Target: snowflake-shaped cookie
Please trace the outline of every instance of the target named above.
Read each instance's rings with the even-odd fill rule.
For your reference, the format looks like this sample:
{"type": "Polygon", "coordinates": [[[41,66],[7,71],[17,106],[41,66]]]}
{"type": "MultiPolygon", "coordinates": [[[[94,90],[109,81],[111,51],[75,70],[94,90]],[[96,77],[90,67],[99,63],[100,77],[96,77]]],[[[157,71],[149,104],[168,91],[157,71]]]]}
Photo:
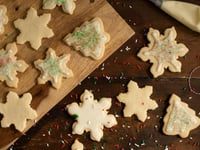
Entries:
{"type": "Polygon", "coordinates": [[[89,22],[87,21],[81,25],[82,26],[76,28],[73,33],[68,34],[64,39],[65,43],[72,47],[76,50],[81,52],[84,56],[91,56],[92,58],[97,60],[102,58],[104,54],[105,49],[105,45],[110,39],[110,35],[104,31],[104,28],[102,20],[99,18],[95,18],[89,22]]]}
{"type": "Polygon", "coordinates": [[[156,102],[151,99],[150,98],[151,95],[153,90],[152,86],[146,86],[143,88],[139,88],[136,82],[132,81],[131,80],[128,84],[128,92],[126,93],[120,93],[117,97],[117,99],[121,102],[125,104],[125,107],[123,111],[125,117],[130,117],[134,114],[136,115],[139,120],[143,122],[146,120],[147,116],[147,112],[149,109],[152,110],[156,109],[158,106],[156,102]]]}
{"type": "Polygon", "coordinates": [[[39,78],[38,79],[38,83],[40,84],[44,84],[48,81],[52,81],[51,82],[53,86],[53,87],[58,88],[56,89],[60,88],[62,81],[62,79],[63,77],[68,78],[73,76],[73,74],[72,70],[69,69],[66,64],[70,59],[70,55],[63,55],[59,57],[57,57],[54,50],[50,48],[49,48],[46,54],[47,55],[45,59],[43,60],[38,60],[34,62],[36,68],[40,70],[41,72],[41,74],[39,78]]]}
{"type": "Polygon", "coordinates": [[[30,8],[25,19],[17,19],[14,23],[15,27],[20,30],[21,33],[20,34],[17,38],[17,43],[19,44],[23,44],[27,41],[29,41],[31,45],[31,47],[37,50],[41,45],[42,38],[49,38],[53,36],[54,35],[53,31],[46,25],[50,22],[51,16],[50,14],[44,14],[40,16],[37,16],[37,12],[34,8],[30,8]]]}
{"type": "Polygon", "coordinates": [[[6,14],[7,10],[7,9],[4,5],[0,5],[0,33],[3,33],[4,31],[4,25],[8,23],[8,18],[6,14]]]}
{"type": "Polygon", "coordinates": [[[9,87],[13,87],[17,88],[17,87],[19,80],[16,76],[17,75],[17,71],[19,72],[23,72],[27,69],[28,65],[23,61],[21,60],[17,60],[15,54],[16,56],[17,51],[17,47],[15,43],[12,43],[7,45],[5,51],[4,49],[0,50],[0,80],[2,81],[6,81],[6,83],[9,87]]]}
{"type": "Polygon", "coordinates": [[[76,6],[74,1],[77,1],[75,0],[43,0],[43,9],[53,9],[57,6],[55,5],[62,6],[62,8],[64,12],[69,14],[73,14],[74,10],[76,6]]]}
{"type": "Polygon", "coordinates": [[[176,40],[175,39],[177,35],[176,31],[174,27],[170,28],[165,30],[164,35],[160,35],[159,31],[152,28],[151,27],[149,31],[147,37],[150,42],[148,45],[148,47],[143,47],[138,54],[138,58],[139,57],[144,61],[150,60],[151,63],[153,63],[153,65],[151,68],[151,72],[155,78],[163,74],[165,68],[170,68],[168,69],[172,72],[181,72],[181,62],[177,60],[179,56],[181,57],[185,55],[188,51],[188,48],[183,44],[177,44],[176,40]]]}
{"type": "Polygon", "coordinates": [[[107,110],[111,107],[111,98],[101,98],[100,101],[94,100],[93,94],[87,90],[85,90],[80,99],[82,103],[78,104],[74,102],[74,103],[67,105],[66,109],[67,109],[69,114],[73,116],[74,116],[77,121],[73,125],[73,134],[79,134],[79,135],[83,134],[84,131],[89,132],[90,132],[90,136],[92,140],[99,141],[100,141],[103,136],[103,129],[105,125],[107,128],[111,128],[113,126],[117,124],[117,122],[114,116],[110,114],[108,116],[107,112],[108,114],[107,110]]]}
{"type": "Polygon", "coordinates": [[[200,125],[200,118],[199,118],[195,115],[195,111],[188,107],[188,104],[185,103],[181,101],[181,100],[177,95],[173,94],[172,95],[169,101],[170,103],[170,105],[167,109],[167,113],[164,118],[164,121],[163,132],[168,135],[179,135],[183,138],[189,137],[188,136],[190,131],[196,128],[200,125]]]}
{"type": "Polygon", "coordinates": [[[7,96],[7,102],[4,104],[1,103],[0,106],[0,113],[3,114],[3,118],[1,122],[1,127],[5,127],[4,128],[8,127],[12,124],[14,124],[16,129],[20,131],[21,133],[26,127],[27,118],[32,120],[36,118],[37,116],[37,115],[36,111],[31,108],[30,103],[31,105],[32,95],[29,93],[25,93],[20,99],[16,92],[9,92],[7,96]]]}

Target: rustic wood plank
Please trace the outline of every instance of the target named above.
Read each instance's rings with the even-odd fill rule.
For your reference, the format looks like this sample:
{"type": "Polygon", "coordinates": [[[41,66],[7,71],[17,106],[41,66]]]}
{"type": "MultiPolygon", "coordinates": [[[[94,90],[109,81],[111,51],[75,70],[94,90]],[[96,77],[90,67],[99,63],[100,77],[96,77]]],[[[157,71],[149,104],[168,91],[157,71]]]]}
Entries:
{"type": "MultiPolygon", "coordinates": [[[[31,7],[39,9],[38,14],[43,14],[41,13],[47,12],[52,14],[52,18],[49,25],[53,30],[55,34],[54,38],[47,39],[43,39],[42,44],[38,51],[33,51],[28,43],[22,45],[18,45],[18,58],[26,61],[30,66],[26,72],[19,74],[20,81],[19,85],[17,89],[7,88],[4,83],[1,83],[0,88],[1,89],[0,94],[3,101],[5,101],[5,96],[9,90],[15,91],[19,94],[26,92],[31,92],[33,95],[32,107],[37,109],[38,116],[37,121],[63,98],[86,77],[101,63],[107,58],[120,46],[135,33],[126,23],[106,1],[98,0],[91,4],[88,0],[82,0],[77,3],[77,8],[74,15],[70,16],[63,13],[60,7],[58,7],[54,10],[41,10],[42,1],[38,0],[31,0],[26,3],[22,0],[10,1],[5,1],[1,0],[0,3],[5,4],[8,9],[9,24],[6,28],[6,33],[10,36],[4,37],[0,45],[3,48],[6,43],[14,41],[19,32],[13,26],[13,21],[19,18],[24,18],[26,15],[26,10],[31,7]],[[111,41],[106,45],[106,49],[104,57],[101,60],[95,61],[90,58],[83,57],[82,55],[72,50],[62,42],[63,37],[68,33],[72,31],[76,27],[83,23],[84,21],[92,19],[94,17],[100,17],[104,23],[105,29],[111,36],[111,41]],[[71,53],[71,59],[68,65],[74,72],[74,77],[69,79],[64,79],[63,82],[62,87],[58,90],[51,88],[50,84],[42,85],[36,85],[36,79],[40,73],[33,67],[33,62],[39,58],[41,59],[45,57],[44,54],[48,47],[50,47],[56,50],[57,56],[66,53],[71,53]],[[19,10],[15,11],[16,6],[19,10]]],[[[2,140],[0,142],[0,148],[8,144],[20,136],[22,134],[13,129],[15,128],[6,129],[0,128],[0,136],[2,140]]],[[[25,131],[27,131],[34,123],[33,121],[30,121],[25,131]]]]}

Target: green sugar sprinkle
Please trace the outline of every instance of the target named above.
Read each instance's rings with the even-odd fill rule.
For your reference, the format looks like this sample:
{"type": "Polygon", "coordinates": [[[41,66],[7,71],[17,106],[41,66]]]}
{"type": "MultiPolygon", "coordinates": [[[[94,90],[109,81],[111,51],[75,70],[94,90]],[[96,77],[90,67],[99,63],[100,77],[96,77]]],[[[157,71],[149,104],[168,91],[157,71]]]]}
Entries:
{"type": "Polygon", "coordinates": [[[86,48],[91,48],[95,46],[99,41],[99,36],[97,31],[95,30],[97,29],[92,28],[94,29],[86,29],[79,31],[75,32],[73,36],[72,37],[73,40],[81,46],[79,47],[86,48]]]}
{"type": "Polygon", "coordinates": [[[73,116],[75,119],[79,117],[77,114],[74,114],[73,116]]]}
{"type": "Polygon", "coordinates": [[[52,4],[50,3],[62,4],[66,2],[66,0],[46,0],[44,3],[45,6],[52,4]]]}
{"type": "Polygon", "coordinates": [[[60,3],[65,3],[65,0],[58,0],[55,2],[60,3]]]}
{"type": "Polygon", "coordinates": [[[141,131],[138,129],[136,129],[136,132],[139,133],[141,131]]]}
{"type": "Polygon", "coordinates": [[[41,65],[44,69],[44,70],[48,71],[51,76],[54,76],[58,74],[58,73],[62,73],[62,72],[59,67],[59,64],[57,60],[50,58],[43,63],[41,65]]]}
{"type": "Polygon", "coordinates": [[[97,150],[97,146],[94,145],[93,148],[93,150],[97,150]]]}

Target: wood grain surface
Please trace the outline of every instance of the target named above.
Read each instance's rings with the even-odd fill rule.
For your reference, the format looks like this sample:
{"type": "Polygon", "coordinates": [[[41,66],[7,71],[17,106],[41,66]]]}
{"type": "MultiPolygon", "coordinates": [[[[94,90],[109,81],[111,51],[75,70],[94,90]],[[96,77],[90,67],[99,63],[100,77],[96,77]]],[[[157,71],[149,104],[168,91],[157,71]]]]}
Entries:
{"type": "MultiPolygon", "coordinates": [[[[87,150],[169,150],[200,150],[200,126],[191,132],[188,138],[183,139],[178,136],[165,136],[162,131],[163,122],[163,118],[169,105],[168,101],[171,94],[174,93],[180,96],[182,100],[188,104],[190,108],[194,109],[200,118],[200,96],[192,93],[189,88],[188,83],[188,79],[189,75],[194,68],[200,65],[200,54],[199,50],[200,38],[200,34],[192,31],[166,14],[155,6],[150,2],[146,0],[108,0],[125,21],[135,30],[136,34],[122,46],[110,57],[105,61],[91,74],[73,90],[58,104],[50,111],[44,117],[10,148],[10,150],[16,149],[27,150],[69,150],[74,140],[77,138],[82,142],[87,150]],[[66,105],[74,102],[80,102],[79,97],[85,88],[93,91],[95,98],[104,97],[112,97],[112,106],[109,113],[113,113],[117,117],[118,125],[111,129],[105,129],[103,139],[98,143],[90,140],[88,132],[81,136],[77,135],[72,135],[72,125],[74,120],[64,109],[66,105]],[[177,33],[177,41],[186,45],[190,49],[185,57],[179,59],[182,64],[182,73],[172,73],[166,70],[164,74],[158,78],[154,79],[149,71],[151,64],[147,62],[142,62],[136,55],[141,47],[148,44],[146,37],[149,27],[158,28],[162,34],[167,27],[175,26],[177,33]],[[156,100],[159,106],[155,111],[148,111],[149,118],[142,124],[135,116],[128,118],[123,117],[123,105],[117,101],[116,97],[119,93],[127,90],[126,85],[131,80],[137,81],[140,87],[147,85],[153,86],[153,93],[151,96],[152,99],[156,100]]],[[[191,80],[192,86],[198,92],[200,92],[200,70],[197,70],[192,76],[191,80]]],[[[200,0],[181,0],[199,5],[200,5],[200,0]]],[[[40,87],[42,95],[46,96],[42,89],[46,86],[40,87]]],[[[112,13],[107,13],[108,17],[112,13]]],[[[118,27],[113,25],[113,28],[118,27]]]]}
{"type": "MultiPolygon", "coordinates": [[[[2,35],[2,40],[0,44],[0,47],[4,47],[8,42],[14,42],[19,32],[13,25],[13,21],[19,18],[25,18],[27,10],[32,7],[38,10],[38,15],[42,15],[44,13],[52,13],[52,18],[48,26],[53,29],[55,36],[49,39],[42,39],[42,46],[36,52],[30,47],[29,43],[22,45],[18,45],[18,54],[17,52],[18,59],[22,59],[26,61],[29,65],[28,70],[24,73],[19,73],[18,77],[20,81],[17,89],[7,88],[5,84],[1,82],[0,88],[1,102],[6,102],[5,98],[8,91],[15,91],[20,95],[26,92],[30,92],[33,96],[33,98],[31,106],[37,110],[38,116],[37,121],[62,99],[75,87],[96,68],[108,57],[115,51],[126,41],[132,36],[134,32],[126,23],[117,13],[106,1],[98,0],[91,4],[88,0],[82,0],[77,3],[77,8],[75,12],[72,16],[66,14],[62,12],[62,8],[57,7],[56,9],[52,10],[42,10],[42,0],[29,0],[26,2],[22,0],[18,0],[14,1],[10,0],[6,1],[1,0],[0,3],[5,5],[8,9],[8,13],[9,22],[6,28],[6,36],[2,35]],[[110,41],[106,46],[106,50],[103,58],[97,61],[90,59],[92,58],[84,57],[79,53],[73,50],[62,42],[62,40],[66,34],[72,32],[74,28],[80,25],[85,21],[90,20],[95,17],[100,17],[105,24],[105,29],[110,35],[112,37],[110,41]],[[71,53],[71,58],[68,64],[68,67],[73,70],[74,76],[73,78],[65,79],[62,82],[62,87],[58,90],[50,87],[52,86],[48,83],[45,85],[37,85],[36,83],[39,72],[33,67],[33,62],[38,59],[44,59],[46,50],[50,47],[56,51],[57,56],[58,55],[71,53]]],[[[23,134],[15,130],[13,126],[10,128],[0,128],[0,146],[3,150],[10,143],[11,143],[23,134]]],[[[28,121],[26,131],[36,122],[34,121],[28,121]]]]}

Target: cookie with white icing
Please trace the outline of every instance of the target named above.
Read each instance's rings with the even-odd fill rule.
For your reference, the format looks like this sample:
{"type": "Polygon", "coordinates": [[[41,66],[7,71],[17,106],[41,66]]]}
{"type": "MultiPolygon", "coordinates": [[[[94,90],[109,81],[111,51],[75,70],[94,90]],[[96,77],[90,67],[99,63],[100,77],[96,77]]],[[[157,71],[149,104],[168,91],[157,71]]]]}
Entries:
{"type": "Polygon", "coordinates": [[[24,71],[28,68],[28,64],[24,63],[26,62],[22,60],[17,60],[17,59],[16,55],[18,50],[16,44],[17,43],[11,43],[6,46],[6,49],[1,49],[0,52],[0,79],[1,81],[5,81],[8,86],[11,87],[17,88],[18,86],[19,80],[16,75],[17,75],[17,72],[26,72],[24,71]]]}
{"type": "Polygon", "coordinates": [[[194,129],[198,127],[200,124],[200,118],[195,115],[195,111],[188,107],[188,104],[185,103],[181,101],[180,97],[174,94],[173,93],[169,101],[170,104],[168,108],[167,107],[167,112],[165,116],[164,117],[164,121],[163,132],[167,135],[178,135],[183,138],[185,138],[189,136],[189,132],[194,129]]]}
{"type": "Polygon", "coordinates": [[[53,9],[57,6],[62,6],[62,8],[64,12],[69,14],[72,15],[76,7],[75,1],[77,0],[43,0],[43,9],[53,9]]]}
{"type": "Polygon", "coordinates": [[[99,101],[95,100],[93,95],[90,91],[86,90],[83,93],[80,98],[81,102],[80,104],[75,103],[75,102],[66,106],[66,109],[70,115],[75,117],[76,121],[72,126],[73,130],[72,134],[77,134],[81,135],[85,132],[83,131],[90,132],[90,138],[95,141],[100,141],[103,136],[103,130],[104,126],[108,128],[110,128],[115,125],[117,124],[116,117],[115,119],[114,115],[108,114],[108,110],[111,106],[111,98],[101,98],[99,101]]]}
{"type": "Polygon", "coordinates": [[[187,47],[183,44],[181,43],[177,44],[177,42],[175,39],[177,35],[176,31],[174,27],[173,27],[165,30],[164,35],[161,35],[159,31],[150,27],[147,37],[150,43],[149,43],[147,47],[143,47],[139,52],[137,55],[139,57],[144,61],[150,61],[150,63],[154,63],[153,64],[150,70],[153,75],[155,78],[163,74],[164,73],[164,69],[167,68],[172,72],[181,72],[181,66],[182,66],[181,62],[177,60],[179,58],[177,57],[182,57],[189,51],[187,47]]]}
{"type": "Polygon", "coordinates": [[[80,27],[75,28],[75,30],[64,38],[64,42],[68,45],[73,47],[76,51],[80,51],[84,56],[89,56],[96,60],[101,59],[104,55],[105,49],[105,45],[110,39],[110,35],[104,31],[104,26],[102,21],[100,18],[96,17],[90,21],[87,21],[83,23],[80,27]]]}
{"type": "Polygon", "coordinates": [[[62,78],[68,78],[73,77],[73,73],[72,70],[67,67],[67,63],[70,59],[70,54],[66,54],[59,57],[58,57],[53,49],[49,48],[47,52],[46,53],[46,58],[43,60],[40,59],[34,62],[36,68],[40,70],[41,74],[38,78],[38,83],[40,84],[44,84],[48,81],[50,81],[55,88],[58,89],[59,89],[62,83],[62,78]]]}

